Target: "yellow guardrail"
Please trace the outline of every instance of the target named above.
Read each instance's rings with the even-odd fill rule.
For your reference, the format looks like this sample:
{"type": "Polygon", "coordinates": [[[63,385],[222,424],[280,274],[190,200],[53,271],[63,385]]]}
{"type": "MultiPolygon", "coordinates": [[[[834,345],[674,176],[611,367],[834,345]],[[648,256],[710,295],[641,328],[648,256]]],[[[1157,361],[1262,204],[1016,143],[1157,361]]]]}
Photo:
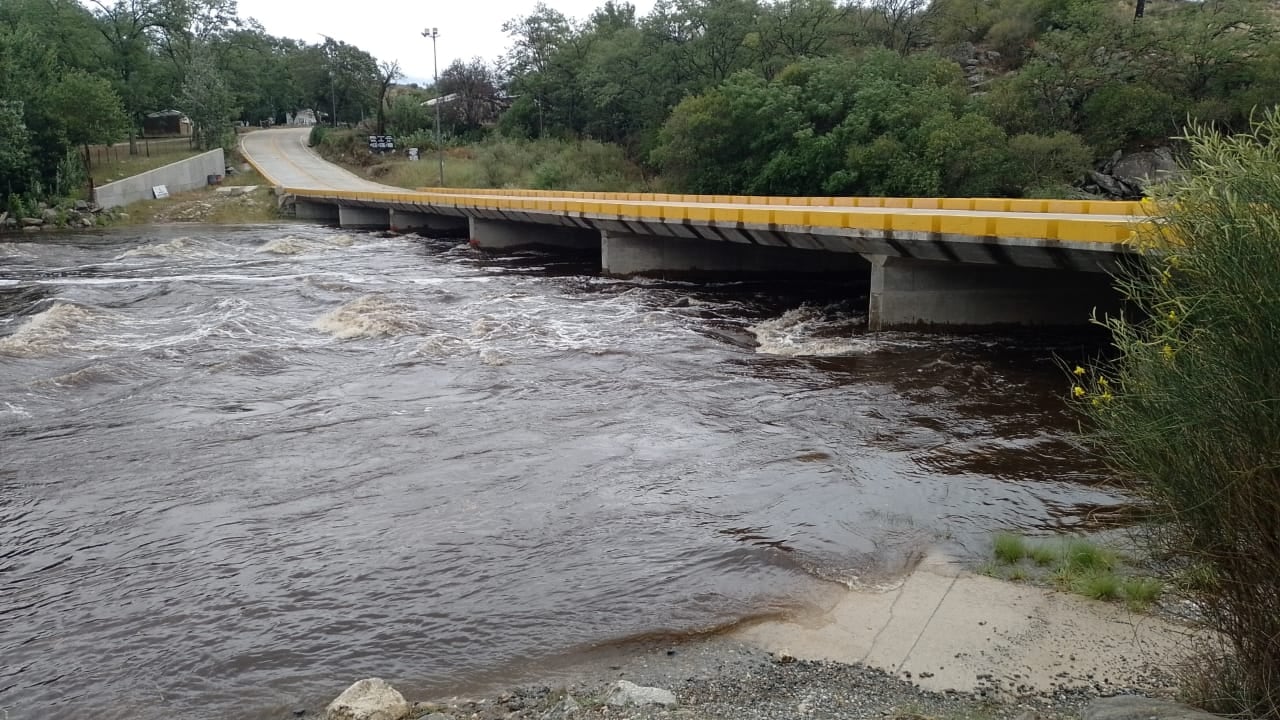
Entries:
{"type": "Polygon", "coordinates": [[[669,194],[659,193],[625,193],[515,189],[459,188],[419,187],[418,192],[460,195],[492,195],[527,198],[557,197],[615,202],[654,202],[819,207],[851,207],[958,210],[995,212],[1143,216],[1149,215],[1149,203],[1145,201],[1061,200],[1052,199],[883,197],[807,197],[669,194]]]}
{"type": "Polygon", "coordinates": [[[968,201],[975,204],[961,208],[958,201],[938,199],[916,203],[911,213],[871,212],[871,208],[905,207],[912,199],[884,198],[885,205],[804,205],[797,203],[784,207],[763,203],[737,202],[731,195],[718,204],[684,201],[685,196],[637,196],[601,193],[602,197],[572,197],[594,193],[557,193],[535,194],[531,191],[492,192],[483,190],[470,193],[451,189],[446,191],[388,192],[297,189],[284,188],[285,192],[308,198],[504,210],[565,215],[581,215],[663,222],[697,221],[733,225],[740,223],[754,225],[938,233],[980,237],[1022,238],[1108,244],[1129,242],[1135,231],[1133,220],[1080,214],[1080,218],[1039,217],[1035,214],[1068,213],[1054,203],[1080,201],[1032,201],[1045,204],[1041,210],[996,210],[1004,204],[1025,201],[977,199],[968,201]],[[987,215],[958,215],[948,212],[961,209],[991,212],[987,215]]]}

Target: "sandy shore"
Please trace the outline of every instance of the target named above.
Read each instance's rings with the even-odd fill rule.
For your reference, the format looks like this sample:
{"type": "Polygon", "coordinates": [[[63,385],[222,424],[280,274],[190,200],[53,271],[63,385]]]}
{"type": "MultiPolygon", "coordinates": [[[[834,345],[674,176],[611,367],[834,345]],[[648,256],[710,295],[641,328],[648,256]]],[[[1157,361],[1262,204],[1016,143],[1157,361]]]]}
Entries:
{"type": "MultiPolygon", "coordinates": [[[[1169,619],[1046,589],[975,575],[941,557],[930,557],[906,577],[878,588],[834,592],[828,605],[801,616],[750,623],[727,632],[690,640],[637,642],[578,664],[558,668],[523,686],[466,697],[440,698],[414,703],[414,716],[439,720],[679,718],[687,720],[743,720],[867,718],[906,720],[977,718],[1074,718],[1094,697],[1121,694],[1172,695],[1175,665],[1192,652],[1196,636],[1190,628],[1169,619]],[[671,691],[678,701],[676,706],[610,706],[605,700],[619,679],[671,691]]],[[[316,708],[305,716],[322,716],[316,708]]]]}

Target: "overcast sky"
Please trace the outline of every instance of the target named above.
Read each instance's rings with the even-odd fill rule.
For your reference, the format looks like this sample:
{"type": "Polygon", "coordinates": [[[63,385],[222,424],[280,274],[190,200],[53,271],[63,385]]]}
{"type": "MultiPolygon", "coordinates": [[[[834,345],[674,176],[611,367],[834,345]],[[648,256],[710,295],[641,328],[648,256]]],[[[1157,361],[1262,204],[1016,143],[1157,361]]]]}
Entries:
{"type": "MultiPolygon", "coordinates": [[[[313,43],[322,42],[324,34],[362,48],[383,61],[398,60],[406,76],[405,82],[431,80],[433,71],[430,40],[421,36],[422,29],[434,26],[439,28],[438,49],[441,70],[455,59],[468,59],[478,56],[491,61],[503,53],[509,44],[501,28],[506,20],[532,12],[537,0],[432,0],[413,2],[402,0],[311,0],[301,3],[278,0],[237,0],[241,17],[257,19],[269,33],[313,43]]],[[[573,18],[585,18],[605,0],[546,0],[548,5],[573,18]]],[[[648,14],[655,0],[632,0],[639,15],[648,14]]]]}

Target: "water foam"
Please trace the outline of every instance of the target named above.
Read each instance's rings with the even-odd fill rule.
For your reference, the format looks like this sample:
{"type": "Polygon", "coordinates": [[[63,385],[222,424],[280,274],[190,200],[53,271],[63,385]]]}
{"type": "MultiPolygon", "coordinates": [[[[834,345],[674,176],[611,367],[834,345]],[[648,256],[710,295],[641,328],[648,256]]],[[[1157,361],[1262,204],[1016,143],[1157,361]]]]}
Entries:
{"type": "Polygon", "coordinates": [[[866,354],[874,350],[874,342],[866,338],[854,336],[834,337],[819,334],[845,330],[845,326],[852,324],[856,319],[851,315],[845,314],[828,315],[824,309],[806,305],[786,311],[781,316],[761,321],[746,328],[757,338],[757,353],[787,357],[830,357],[866,354]]]}
{"type": "Polygon", "coordinates": [[[312,326],[341,339],[396,337],[414,333],[420,330],[420,325],[412,316],[413,310],[409,306],[392,301],[380,295],[366,295],[345,304],[319,318],[312,326]]]}
{"type": "Polygon", "coordinates": [[[316,244],[303,238],[295,236],[287,236],[269,241],[258,248],[255,252],[282,255],[297,255],[316,248],[316,244]]]}
{"type": "Polygon", "coordinates": [[[164,243],[157,243],[136,248],[127,251],[116,259],[121,259],[131,257],[169,257],[184,256],[193,254],[197,248],[197,244],[192,238],[183,236],[164,243]]]}
{"type": "Polygon", "coordinates": [[[101,311],[62,301],[56,301],[47,309],[32,317],[13,334],[0,339],[0,353],[23,357],[31,357],[45,355],[68,346],[72,336],[82,329],[95,323],[102,315],[101,311]]]}

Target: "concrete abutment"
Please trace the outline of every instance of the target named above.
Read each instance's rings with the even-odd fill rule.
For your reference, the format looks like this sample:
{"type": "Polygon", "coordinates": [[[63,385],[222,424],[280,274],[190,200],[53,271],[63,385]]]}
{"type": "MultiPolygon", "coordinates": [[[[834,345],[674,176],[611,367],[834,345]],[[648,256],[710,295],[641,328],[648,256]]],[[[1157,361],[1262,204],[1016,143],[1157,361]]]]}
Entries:
{"type": "Polygon", "coordinates": [[[470,243],[475,247],[488,250],[510,250],[533,247],[556,248],[575,250],[588,250],[599,249],[601,242],[600,232],[593,229],[511,221],[470,218],[470,243]]]}
{"type": "Polygon", "coordinates": [[[1035,326],[1086,326],[1095,311],[1100,315],[1117,310],[1119,302],[1108,274],[936,261],[880,255],[869,255],[871,270],[868,329],[873,331],[930,327],[1035,326]]]}
{"type": "Polygon", "coordinates": [[[469,232],[469,225],[467,217],[436,214],[396,209],[390,209],[390,230],[401,233],[416,233],[432,237],[466,237],[469,232]]]}
{"type": "Polygon", "coordinates": [[[344,228],[359,229],[375,229],[384,230],[390,228],[390,211],[385,208],[376,208],[352,206],[339,206],[339,225],[344,228]]]}
{"type": "Polygon", "coordinates": [[[605,274],[619,277],[642,276],[668,277],[717,276],[780,276],[808,274],[827,274],[844,275],[851,279],[864,279],[867,272],[867,261],[857,254],[727,242],[628,234],[605,231],[602,240],[602,269],[605,274]]]}
{"type": "Polygon", "coordinates": [[[326,223],[338,223],[340,219],[339,207],[333,204],[316,202],[297,198],[294,202],[295,215],[296,219],[326,223]]]}

